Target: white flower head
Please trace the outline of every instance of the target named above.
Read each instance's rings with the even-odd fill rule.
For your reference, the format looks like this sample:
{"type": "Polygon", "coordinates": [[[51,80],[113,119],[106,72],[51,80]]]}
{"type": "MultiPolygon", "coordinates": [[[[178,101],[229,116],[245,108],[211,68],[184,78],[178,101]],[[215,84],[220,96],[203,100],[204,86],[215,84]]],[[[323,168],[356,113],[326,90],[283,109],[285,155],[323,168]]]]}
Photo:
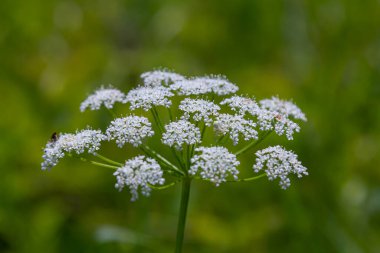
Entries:
{"type": "Polygon", "coordinates": [[[154,159],[143,156],[137,156],[126,161],[124,166],[118,169],[114,174],[116,176],[117,182],[114,186],[121,191],[124,187],[128,187],[132,196],[130,201],[134,201],[138,199],[138,194],[139,188],[143,196],[149,196],[151,191],[150,185],[160,185],[164,184],[165,180],[163,177],[163,172],[158,163],[154,159]]]}
{"type": "Polygon", "coordinates": [[[232,83],[223,76],[211,75],[212,76],[200,77],[196,78],[195,80],[196,80],[203,83],[207,86],[211,88],[212,92],[213,92],[218,95],[225,95],[232,94],[237,92],[239,88],[234,84],[232,83]]]}
{"type": "Polygon", "coordinates": [[[203,120],[207,126],[210,126],[212,122],[213,121],[211,117],[217,115],[220,108],[219,106],[210,101],[202,99],[196,99],[186,98],[179,104],[179,109],[183,111],[184,113],[185,114],[181,117],[188,120],[192,115],[192,119],[197,122],[203,120]]]}
{"type": "Polygon", "coordinates": [[[194,150],[201,153],[193,156],[191,160],[191,166],[189,172],[191,175],[195,175],[199,172],[202,179],[211,181],[213,183],[217,186],[226,181],[228,176],[232,176],[234,180],[237,180],[239,172],[236,168],[240,163],[237,159],[235,155],[230,153],[225,147],[215,146],[217,147],[199,147],[194,150]]]}
{"type": "Polygon", "coordinates": [[[175,82],[185,80],[186,78],[179,74],[165,70],[153,70],[155,71],[146,72],[141,75],[141,77],[144,81],[144,85],[147,86],[153,87],[162,85],[166,87],[175,82]]]}
{"type": "Polygon", "coordinates": [[[131,115],[126,117],[120,118],[113,120],[108,128],[107,127],[106,133],[109,140],[116,140],[117,145],[121,148],[123,146],[127,143],[129,143],[136,147],[142,144],[142,142],[145,138],[150,137],[154,135],[154,131],[152,129],[151,124],[147,118],[138,116],[131,115]]]}
{"type": "Polygon", "coordinates": [[[274,112],[278,115],[285,118],[289,118],[290,117],[295,119],[299,119],[305,121],[307,121],[305,114],[293,103],[289,101],[279,99],[278,97],[273,97],[270,99],[264,99],[260,101],[261,108],[266,109],[272,112],[274,112]]]}
{"type": "Polygon", "coordinates": [[[238,87],[230,82],[225,78],[221,76],[211,76],[207,77],[198,77],[190,79],[184,80],[173,83],[170,87],[171,90],[177,91],[178,94],[187,96],[190,95],[198,95],[210,93],[214,93],[218,95],[226,95],[234,93],[238,90],[238,87]]]}
{"type": "Polygon", "coordinates": [[[104,88],[102,87],[94,92],[92,95],[88,96],[86,100],[81,103],[80,107],[80,111],[82,112],[86,110],[88,108],[92,110],[99,110],[102,104],[107,108],[112,110],[114,103],[118,102],[123,103],[125,103],[125,94],[118,90],[119,89],[111,88],[104,88]]]}
{"type": "Polygon", "coordinates": [[[165,131],[162,136],[162,142],[167,145],[171,147],[173,146],[177,149],[181,149],[183,144],[193,145],[201,142],[201,135],[200,131],[198,127],[186,120],[177,120],[179,121],[172,122],[166,125],[165,126],[165,131]]]}
{"type": "Polygon", "coordinates": [[[280,179],[279,185],[284,189],[288,188],[290,185],[290,180],[288,176],[291,173],[296,174],[300,178],[304,175],[308,175],[307,169],[298,161],[296,154],[291,151],[286,150],[280,146],[273,146],[256,152],[257,158],[253,168],[256,173],[266,168],[265,172],[267,175],[269,180],[280,179]]]}
{"type": "Polygon", "coordinates": [[[141,86],[132,90],[127,94],[126,98],[126,102],[130,102],[130,110],[134,110],[138,108],[143,108],[146,112],[154,106],[161,106],[170,107],[172,103],[168,98],[169,98],[175,95],[167,88],[162,86],[149,87],[141,86]]]}
{"type": "Polygon", "coordinates": [[[265,99],[260,101],[260,110],[257,116],[259,126],[261,130],[270,130],[274,129],[277,134],[281,135],[285,134],[288,140],[292,140],[294,132],[299,132],[300,128],[298,124],[293,121],[293,119],[297,119],[301,120],[306,121],[306,118],[304,114],[296,105],[289,101],[281,100],[275,96],[270,99],[265,99]]]}
{"type": "Polygon", "coordinates": [[[221,103],[222,105],[226,105],[228,106],[234,111],[240,114],[244,115],[248,113],[253,116],[255,116],[260,113],[260,108],[254,99],[249,98],[249,97],[234,95],[234,96],[224,99],[221,103]]]}
{"type": "Polygon", "coordinates": [[[52,141],[48,142],[44,150],[43,159],[44,160],[41,164],[42,170],[50,169],[56,165],[60,159],[64,157],[65,153],[69,153],[74,152],[78,154],[84,153],[87,150],[88,153],[94,153],[99,150],[101,141],[105,140],[106,136],[102,134],[100,130],[85,129],[85,130],[78,131],[74,134],[66,133],[68,134],[61,134],[56,141],[52,141]]]}
{"type": "Polygon", "coordinates": [[[170,89],[177,92],[180,95],[188,96],[191,95],[199,95],[203,94],[210,93],[212,92],[212,88],[201,80],[193,79],[186,79],[188,80],[184,80],[178,81],[170,85],[170,89]]]}
{"type": "Polygon", "coordinates": [[[224,135],[228,134],[233,142],[234,145],[237,145],[239,141],[239,136],[242,135],[243,139],[247,141],[253,139],[258,139],[258,133],[255,129],[256,125],[252,120],[247,120],[241,115],[219,114],[214,122],[214,128],[215,132],[219,135],[224,135]]]}

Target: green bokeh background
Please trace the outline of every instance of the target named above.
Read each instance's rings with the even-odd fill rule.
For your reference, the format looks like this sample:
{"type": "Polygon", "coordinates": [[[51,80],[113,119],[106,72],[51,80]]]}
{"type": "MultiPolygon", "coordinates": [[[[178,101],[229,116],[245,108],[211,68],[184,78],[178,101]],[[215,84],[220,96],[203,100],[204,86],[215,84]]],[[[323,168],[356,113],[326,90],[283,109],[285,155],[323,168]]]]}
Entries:
{"type": "MultiPolygon", "coordinates": [[[[166,67],[188,75],[223,74],[240,86],[240,92],[251,94],[260,99],[274,95],[295,101],[309,118],[293,142],[274,137],[269,142],[278,143],[296,151],[304,165],[309,168],[310,176],[294,181],[290,189],[283,191],[274,183],[263,179],[257,182],[225,185],[218,188],[206,183],[196,182],[192,188],[184,252],[380,252],[380,1],[368,0],[255,1],[251,0],[170,1],[44,0],[1,0],[0,6],[0,252],[172,252],[174,246],[180,186],[153,194],[132,204],[127,191],[120,193],[113,188],[115,181],[111,171],[67,158],[49,172],[41,172],[40,167],[42,148],[53,131],[71,132],[86,126],[103,127],[111,120],[106,111],[79,113],[79,104],[94,89],[103,84],[111,84],[126,91],[140,82],[139,75],[156,67],[166,67]]],[[[111,156],[134,155],[132,148],[115,152],[115,147],[108,145],[104,152],[111,156]]],[[[252,154],[243,161],[248,172],[253,161],[252,154]]]]}

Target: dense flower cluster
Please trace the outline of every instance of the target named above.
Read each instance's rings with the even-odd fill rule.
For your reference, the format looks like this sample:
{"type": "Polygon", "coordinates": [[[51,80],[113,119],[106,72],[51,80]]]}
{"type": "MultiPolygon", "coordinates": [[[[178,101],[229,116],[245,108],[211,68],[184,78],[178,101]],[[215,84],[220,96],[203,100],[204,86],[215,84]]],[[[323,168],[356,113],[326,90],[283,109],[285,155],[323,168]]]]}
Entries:
{"type": "Polygon", "coordinates": [[[161,106],[170,107],[172,103],[169,98],[175,95],[168,88],[161,86],[148,87],[146,86],[141,86],[137,88],[130,91],[127,95],[125,101],[130,103],[130,110],[134,110],[138,108],[141,108],[147,111],[155,106],[161,106]]]}
{"type": "Polygon", "coordinates": [[[181,120],[172,122],[165,126],[165,131],[162,136],[162,142],[167,145],[171,147],[175,147],[175,148],[180,150],[184,144],[191,145],[201,142],[201,134],[199,128],[193,124],[186,120],[181,120]]]}
{"type": "Polygon", "coordinates": [[[81,104],[80,109],[82,112],[89,108],[92,110],[99,110],[102,104],[107,108],[109,109],[113,108],[114,103],[117,102],[125,103],[125,94],[118,90],[113,88],[101,88],[97,90],[84,101],[81,104]]]}
{"type": "Polygon", "coordinates": [[[141,75],[142,80],[143,78],[144,84],[145,86],[149,86],[153,87],[162,85],[164,86],[168,86],[173,83],[179,81],[186,80],[184,79],[186,78],[179,74],[172,72],[164,70],[156,70],[154,71],[146,72],[141,75]]]}
{"type": "Polygon", "coordinates": [[[154,159],[143,156],[137,156],[137,157],[130,159],[125,162],[125,165],[118,169],[114,174],[117,180],[115,187],[121,191],[126,185],[129,188],[132,196],[131,201],[134,201],[138,199],[138,190],[141,189],[141,194],[145,196],[149,196],[151,191],[150,185],[160,185],[164,184],[165,180],[163,177],[163,172],[160,167],[160,166],[154,159]]]}
{"type": "Polygon", "coordinates": [[[127,143],[129,143],[136,147],[142,144],[143,139],[150,137],[154,135],[154,131],[152,129],[151,124],[148,119],[144,117],[131,115],[123,118],[118,118],[111,122],[110,126],[107,128],[106,133],[109,140],[116,140],[117,145],[120,147],[124,146],[127,143]]]}
{"type": "MultiPolygon", "coordinates": [[[[273,97],[256,102],[254,97],[237,95],[238,87],[222,76],[187,77],[167,70],[155,70],[141,74],[143,83],[126,94],[114,88],[100,88],[81,103],[80,110],[97,110],[103,106],[111,110],[116,102],[128,104],[130,111],[140,112],[149,111],[155,123],[155,131],[147,115],[130,115],[113,119],[105,131],[86,129],[73,134],[61,134],[58,139],[48,142],[44,149],[42,169],[51,169],[67,153],[81,154],[86,151],[95,154],[103,140],[114,140],[120,149],[128,143],[145,153],[148,157],[140,156],[127,160],[124,166],[96,153],[97,158],[103,161],[91,161],[95,165],[118,169],[114,174],[117,179],[116,187],[121,190],[126,186],[131,190],[132,200],[137,200],[139,189],[143,195],[149,195],[152,186],[164,184],[164,171],[179,177],[186,175],[213,182],[217,186],[226,181],[228,177],[237,180],[239,162],[236,157],[248,150],[272,132],[278,135],[285,135],[288,140],[292,140],[294,133],[300,131],[299,121],[306,121],[306,115],[292,102],[273,97]],[[237,150],[233,155],[226,147],[213,145],[226,145],[229,137],[237,150]],[[163,144],[174,153],[171,159],[160,153],[163,144]],[[155,135],[157,139],[147,140],[155,135]],[[213,129],[215,134],[208,135],[213,129]],[[172,164],[172,159],[177,162],[172,164]]],[[[293,152],[285,150],[279,146],[264,149],[256,152],[257,158],[253,168],[256,173],[264,169],[270,180],[280,178],[280,186],[285,189],[290,185],[289,174],[293,173],[300,177],[307,174],[306,168],[302,166],[293,152]]]]}
{"type": "Polygon", "coordinates": [[[305,115],[304,114],[296,105],[289,101],[282,100],[276,97],[272,97],[271,99],[264,99],[260,101],[260,103],[261,107],[268,110],[272,112],[275,112],[282,117],[292,117],[295,119],[299,119],[305,121],[307,120],[305,115]]]}
{"type": "Polygon", "coordinates": [[[173,83],[170,87],[172,90],[177,91],[179,95],[183,95],[187,96],[192,95],[200,95],[210,93],[214,93],[218,95],[226,95],[235,93],[239,89],[236,85],[228,81],[226,78],[218,76],[212,76],[210,77],[201,77],[189,79],[184,80],[173,83]]]}
{"type": "Polygon", "coordinates": [[[244,116],[247,113],[251,114],[252,116],[256,116],[260,114],[261,110],[257,103],[252,99],[247,97],[235,95],[233,96],[225,99],[220,103],[223,105],[227,105],[234,111],[235,111],[244,116]]]}
{"type": "Polygon", "coordinates": [[[294,132],[299,132],[301,127],[291,119],[297,119],[301,120],[306,121],[306,117],[303,113],[296,105],[289,101],[280,100],[280,99],[276,97],[272,97],[271,99],[265,99],[260,101],[260,107],[261,109],[259,114],[257,114],[258,120],[259,125],[261,130],[273,130],[279,135],[285,134],[288,140],[292,140],[294,132]]]}
{"type": "Polygon", "coordinates": [[[186,98],[179,104],[179,109],[183,111],[184,113],[185,114],[181,117],[187,120],[191,118],[195,121],[198,122],[202,121],[208,126],[210,126],[213,121],[212,116],[218,115],[218,111],[220,110],[220,107],[212,102],[207,100],[201,99],[196,99],[186,98]]]}
{"type": "Polygon", "coordinates": [[[257,158],[253,168],[256,173],[266,168],[265,171],[270,181],[279,178],[280,180],[280,185],[284,190],[290,186],[290,180],[288,176],[291,173],[296,174],[299,178],[304,175],[308,175],[307,170],[297,159],[297,155],[292,152],[286,150],[280,146],[276,146],[272,147],[269,147],[265,149],[257,151],[256,154],[257,158]]]}
{"type": "Polygon", "coordinates": [[[234,180],[237,180],[239,172],[236,168],[240,163],[237,159],[235,155],[229,153],[228,149],[224,147],[216,146],[218,147],[200,147],[195,149],[196,152],[200,152],[200,154],[196,154],[191,160],[191,166],[189,172],[192,175],[196,175],[198,171],[202,179],[211,181],[213,183],[217,186],[226,181],[228,176],[232,176],[234,180]]]}
{"type": "Polygon", "coordinates": [[[244,140],[258,139],[258,133],[255,129],[256,124],[251,120],[244,119],[244,117],[240,115],[221,114],[217,116],[217,117],[214,123],[214,128],[216,133],[220,135],[224,135],[229,134],[230,137],[234,145],[237,145],[239,141],[239,135],[243,136],[244,140]]]}
{"type": "Polygon", "coordinates": [[[60,135],[57,140],[52,140],[48,142],[44,150],[43,159],[44,160],[41,165],[42,170],[50,169],[55,166],[56,166],[59,160],[64,157],[65,153],[69,153],[74,152],[78,154],[84,153],[86,150],[90,153],[95,153],[100,147],[100,142],[106,139],[106,136],[102,134],[100,130],[96,130],[86,129],[78,132],[74,134],[68,133],[60,135]]]}

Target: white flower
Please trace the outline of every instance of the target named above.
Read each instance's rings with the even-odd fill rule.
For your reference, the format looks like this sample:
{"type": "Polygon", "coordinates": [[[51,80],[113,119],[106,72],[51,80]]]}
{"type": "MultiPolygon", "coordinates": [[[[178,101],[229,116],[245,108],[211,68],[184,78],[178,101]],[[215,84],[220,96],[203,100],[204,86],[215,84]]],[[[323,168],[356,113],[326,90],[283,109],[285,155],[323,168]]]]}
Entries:
{"type": "Polygon", "coordinates": [[[247,113],[251,114],[251,115],[255,116],[260,113],[260,108],[256,102],[252,99],[248,97],[235,95],[233,96],[225,99],[220,103],[223,105],[228,105],[232,110],[237,112],[240,114],[244,115],[247,113]]]}
{"type": "Polygon", "coordinates": [[[102,87],[94,92],[92,95],[88,96],[86,100],[81,103],[80,108],[82,112],[89,108],[92,110],[96,110],[100,109],[100,108],[103,103],[105,107],[109,109],[113,108],[114,103],[117,102],[125,103],[124,98],[125,100],[125,94],[118,90],[113,88],[108,88],[106,89],[102,87]]]}
{"type": "Polygon", "coordinates": [[[261,108],[257,115],[258,122],[260,129],[265,131],[274,129],[277,134],[280,135],[286,134],[287,139],[292,140],[294,132],[299,132],[301,127],[291,119],[299,119],[305,121],[307,120],[303,112],[295,105],[291,102],[282,100],[276,97],[272,97],[271,99],[265,99],[260,101],[261,108]]]}
{"type": "Polygon", "coordinates": [[[208,86],[211,87],[212,92],[216,93],[218,95],[225,95],[232,94],[237,92],[239,88],[224,77],[222,76],[208,76],[204,77],[200,77],[196,78],[196,80],[204,83],[208,86]]]}
{"type": "Polygon", "coordinates": [[[84,153],[86,149],[90,153],[95,153],[100,147],[100,142],[106,139],[106,136],[102,134],[100,130],[95,130],[88,129],[77,132],[76,134],[61,134],[56,141],[52,141],[48,142],[44,150],[43,159],[44,160],[41,164],[42,170],[50,169],[56,165],[60,159],[64,157],[66,151],[68,153],[74,152],[78,154],[84,153]]]}
{"type": "Polygon", "coordinates": [[[297,160],[297,155],[292,152],[286,150],[280,146],[276,146],[272,147],[269,147],[265,149],[257,151],[256,154],[257,158],[253,168],[256,173],[265,168],[265,172],[267,175],[269,180],[280,179],[279,185],[284,189],[288,188],[290,185],[290,180],[287,176],[291,173],[296,174],[300,178],[304,175],[308,175],[307,169],[297,160]]]}
{"type": "Polygon", "coordinates": [[[142,80],[143,79],[145,87],[146,86],[151,86],[151,87],[163,85],[164,86],[169,86],[171,83],[183,80],[186,78],[179,74],[165,70],[156,70],[154,71],[146,72],[141,75],[142,80]]]}
{"type": "Polygon", "coordinates": [[[232,154],[224,147],[216,146],[218,147],[199,147],[194,150],[201,153],[193,156],[191,160],[191,166],[189,172],[191,175],[195,175],[199,172],[202,179],[211,181],[217,186],[226,181],[228,176],[232,176],[237,181],[239,172],[236,168],[240,163],[234,154],[232,154]]]}
{"type": "Polygon", "coordinates": [[[154,135],[154,131],[152,129],[151,124],[147,118],[138,116],[131,115],[126,117],[120,118],[113,120],[108,128],[107,127],[106,133],[109,140],[116,140],[117,144],[120,148],[127,143],[129,143],[136,147],[142,144],[143,139],[150,137],[154,135]]]}
{"type": "Polygon", "coordinates": [[[181,120],[172,122],[165,126],[165,132],[163,133],[162,140],[163,143],[171,147],[173,146],[177,149],[181,149],[183,144],[193,145],[201,142],[201,134],[199,128],[193,124],[186,120],[181,120]]]}
{"type": "Polygon", "coordinates": [[[214,124],[214,128],[215,132],[219,135],[224,135],[228,133],[234,145],[237,145],[239,141],[239,135],[243,136],[244,140],[258,139],[258,132],[254,129],[256,125],[252,120],[247,120],[241,115],[219,114],[216,118],[214,124]]]}
{"type": "Polygon", "coordinates": [[[200,80],[194,79],[190,79],[188,80],[184,80],[175,82],[174,84],[170,85],[170,89],[176,91],[179,95],[183,95],[187,96],[192,95],[199,95],[209,93],[213,92],[212,91],[211,87],[205,83],[200,80]]]}
{"type": "Polygon", "coordinates": [[[138,199],[138,190],[141,189],[141,194],[145,196],[149,196],[151,191],[150,185],[160,185],[164,184],[165,180],[163,177],[163,172],[160,167],[160,166],[154,159],[143,156],[137,156],[126,161],[125,165],[118,169],[114,174],[116,176],[117,182],[114,186],[121,191],[124,187],[128,187],[132,196],[131,201],[134,201],[138,199]]]}
{"type": "Polygon", "coordinates": [[[218,95],[226,95],[234,93],[238,90],[238,87],[230,82],[226,78],[219,76],[211,76],[209,77],[200,77],[174,82],[170,87],[171,90],[177,91],[179,95],[199,95],[213,92],[218,95]]]}
{"type": "Polygon", "coordinates": [[[293,103],[289,101],[282,100],[277,97],[273,97],[270,99],[264,99],[260,101],[261,108],[267,109],[268,110],[272,112],[276,112],[279,116],[287,118],[289,117],[293,117],[295,119],[299,119],[304,121],[308,121],[307,120],[303,112],[293,103]]]}
{"type": "Polygon", "coordinates": [[[168,98],[174,96],[174,95],[169,89],[162,86],[149,87],[141,86],[134,89],[129,92],[126,97],[126,101],[131,104],[130,109],[134,110],[137,108],[141,108],[147,111],[154,106],[161,106],[170,107],[172,103],[168,98]]]}
{"type": "Polygon", "coordinates": [[[212,122],[212,116],[218,115],[218,111],[220,110],[220,107],[212,102],[207,100],[201,99],[196,99],[186,98],[179,104],[179,109],[183,111],[184,113],[183,118],[188,120],[192,114],[192,119],[197,122],[203,120],[208,127],[212,122]]]}

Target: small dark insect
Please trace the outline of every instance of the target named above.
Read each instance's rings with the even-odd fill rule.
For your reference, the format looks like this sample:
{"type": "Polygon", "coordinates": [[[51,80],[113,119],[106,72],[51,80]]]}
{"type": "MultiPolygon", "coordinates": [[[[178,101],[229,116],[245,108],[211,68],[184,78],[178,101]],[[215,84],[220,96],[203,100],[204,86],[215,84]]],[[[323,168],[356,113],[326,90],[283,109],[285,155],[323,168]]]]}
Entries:
{"type": "Polygon", "coordinates": [[[50,142],[54,142],[53,143],[57,141],[58,139],[58,135],[55,131],[51,136],[50,142]]]}

